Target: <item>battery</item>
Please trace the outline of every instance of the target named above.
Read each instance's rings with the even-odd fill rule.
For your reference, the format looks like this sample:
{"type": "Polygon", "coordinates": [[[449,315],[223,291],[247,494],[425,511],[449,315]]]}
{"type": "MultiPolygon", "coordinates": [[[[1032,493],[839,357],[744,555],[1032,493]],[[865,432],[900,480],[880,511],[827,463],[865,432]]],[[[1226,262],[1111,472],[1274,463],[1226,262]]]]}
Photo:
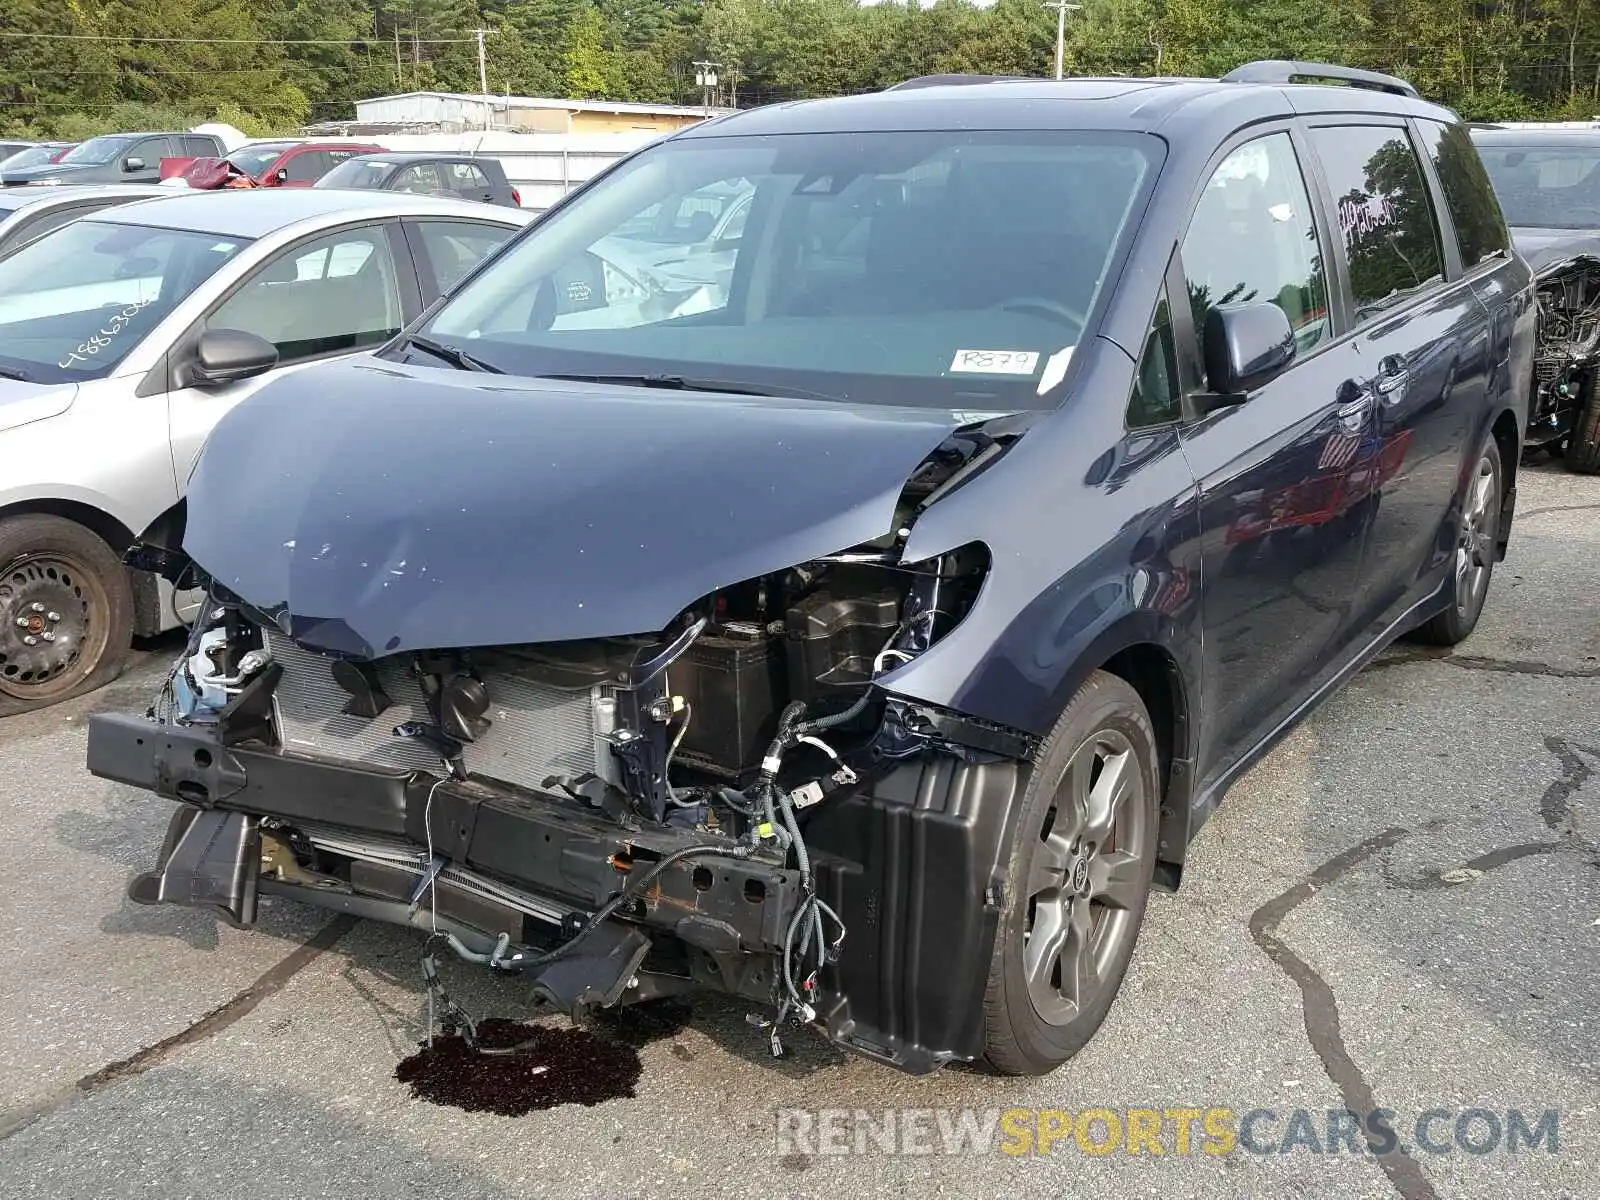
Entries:
{"type": "Polygon", "coordinates": [[[763,754],[775,734],[779,712],[777,688],[782,678],[782,640],[771,637],[755,623],[731,622],[701,636],[669,670],[670,691],[685,698],[692,706],[689,724],[674,761],[740,782],[755,774],[763,754]]]}

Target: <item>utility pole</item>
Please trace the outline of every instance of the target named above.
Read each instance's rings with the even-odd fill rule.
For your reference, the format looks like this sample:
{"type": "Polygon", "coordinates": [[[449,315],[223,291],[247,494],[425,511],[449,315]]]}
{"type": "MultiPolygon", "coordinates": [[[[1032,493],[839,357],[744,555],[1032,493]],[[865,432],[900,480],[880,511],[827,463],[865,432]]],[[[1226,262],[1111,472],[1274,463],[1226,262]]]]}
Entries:
{"type": "Polygon", "coordinates": [[[478,69],[480,81],[480,95],[483,99],[484,113],[484,130],[488,131],[492,124],[492,104],[487,91],[485,36],[488,31],[482,28],[474,29],[476,42],[478,69]]]}
{"type": "Polygon", "coordinates": [[[696,84],[702,88],[703,97],[704,115],[709,120],[713,94],[718,84],[717,71],[721,64],[708,61],[698,60],[692,63],[696,70],[696,84]]]}
{"type": "Polygon", "coordinates": [[[400,39],[400,34],[398,18],[397,17],[393,28],[396,78],[396,91],[402,91],[404,86],[400,39]]]}
{"type": "Polygon", "coordinates": [[[1060,81],[1063,77],[1064,49],[1064,27],[1066,12],[1082,9],[1082,4],[1068,3],[1063,0],[1045,0],[1042,6],[1055,11],[1057,16],[1056,48],[1055,53],[1055,78],[1060,81]]]}

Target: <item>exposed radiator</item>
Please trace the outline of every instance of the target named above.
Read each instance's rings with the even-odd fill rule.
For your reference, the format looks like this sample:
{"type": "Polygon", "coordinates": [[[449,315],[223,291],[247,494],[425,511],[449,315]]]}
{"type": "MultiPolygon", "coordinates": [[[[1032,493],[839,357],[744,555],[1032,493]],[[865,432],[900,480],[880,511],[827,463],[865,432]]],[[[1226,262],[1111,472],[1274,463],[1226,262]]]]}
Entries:
{"type": "MultiPolygon", "coordinates": [[[[267,646],[284,673],[273,697],[280,737],[288,751],[395,770],[420,770],[441,774],[441,761],[424,744],[392,735],[394,727],[406,721],[429,721],[421,690],[404,657],[380,660],[374,664],[381,684],[394,703],[387,711],[372,719],[342,713],[349,696],[332,679],[331,660],[264,631],[267,646]]],[[[468,771],[523,787],[536,788],[553,775],[576,775],[597,770],[596,734],[607,726],[600,689],[563,691],[510,676],[491,676],[484,681],[491,699],[489,732],[463,751],[468,771]]]]}

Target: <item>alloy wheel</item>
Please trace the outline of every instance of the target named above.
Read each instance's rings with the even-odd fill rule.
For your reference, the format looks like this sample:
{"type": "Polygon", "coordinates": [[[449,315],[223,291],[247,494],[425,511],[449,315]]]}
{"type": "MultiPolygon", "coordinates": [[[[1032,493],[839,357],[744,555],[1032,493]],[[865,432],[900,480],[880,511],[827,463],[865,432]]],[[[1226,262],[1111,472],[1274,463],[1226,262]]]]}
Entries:
{"type": "Polygon", "coordinates": [[[1468,487],[1463,513],[1461,533],[1455,557],[1456,601],[1458,609],[1464,613],[1473,613],[1483,602],[1496,551],[1499,511],[1497,503],[1498,491],[1495,463],[1487,454],[1479,460],[1468,487]]]}
{"type": "Polygon", "coordinates": [[[1144,860],[1153,836],[1143,774],[1131,743],[1119,732],[1106,728],[1085,741],[1073,755],[1041,826],[1028,877],[1023,967],[1030,999],[1040,1018],[1052,1025],[1065,1025],[1088,1009],[1105,985],[1122,942],[1137,935],[1136,915],[1146,887],[1144,860]]]}

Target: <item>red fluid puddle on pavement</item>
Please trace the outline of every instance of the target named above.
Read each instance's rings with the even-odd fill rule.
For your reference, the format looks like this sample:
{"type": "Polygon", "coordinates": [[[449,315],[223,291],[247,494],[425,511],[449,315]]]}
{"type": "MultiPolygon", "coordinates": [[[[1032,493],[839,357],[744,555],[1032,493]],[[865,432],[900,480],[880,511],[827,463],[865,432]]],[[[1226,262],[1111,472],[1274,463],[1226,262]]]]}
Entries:
{"type": "Polygon", "coordinates": [[[476,1054],[459,1035],[436,1036],[431,1043],[398,1064],[395,1078],[409,1085],[415,1098],[468,1111],[517,1116],[570,1104],[592,1106],[617,1098],[632,1098],[643,1068],[638,1049],[651,1042],[673,1036],[687,1024],[691,1009],[682,1003],[653,1003],[595,1015],[591,1028],[551,1028],[498,1018],[486,1019],[477,1025],[479,1044],[486,1049],[521,1047],[506,1055],[476,1054]]]}

